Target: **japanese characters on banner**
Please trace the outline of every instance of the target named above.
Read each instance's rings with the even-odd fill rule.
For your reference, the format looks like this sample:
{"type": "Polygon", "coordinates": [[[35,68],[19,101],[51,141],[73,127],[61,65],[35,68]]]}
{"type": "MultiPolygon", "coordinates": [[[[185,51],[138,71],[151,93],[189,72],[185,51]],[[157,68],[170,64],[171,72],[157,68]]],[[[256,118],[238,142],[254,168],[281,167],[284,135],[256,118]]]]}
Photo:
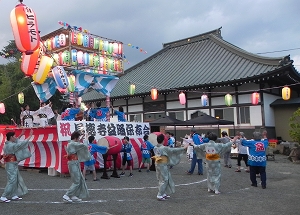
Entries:
{"type": "Polygon", "coordinates": [[[145,134],[150,135],[150,128],[149,123],[131,122],[112,122],[90,121],[58,121],[57,124],[58,141],[69,141],[72,133],[75,131],[79,131],[82,135],[86,136],[95,136],[96,141],[97,140],[105,136],[116,136],[120,138],[127,136],[130,138],[142,138],[145,134]]]}

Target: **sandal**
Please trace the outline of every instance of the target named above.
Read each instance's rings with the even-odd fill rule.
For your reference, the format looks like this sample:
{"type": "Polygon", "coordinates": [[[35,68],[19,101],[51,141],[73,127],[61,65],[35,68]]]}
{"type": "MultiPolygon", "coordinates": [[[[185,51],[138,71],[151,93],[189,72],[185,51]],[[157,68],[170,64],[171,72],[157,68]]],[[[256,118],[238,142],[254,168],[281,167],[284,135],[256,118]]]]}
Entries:
{"type": "Polygon", "coordinates": [[[17,196],[15,196],[11,198],[13,199],[11,200],[15,201],[22,200],[22,198],[17,196]]]}
{"type": "Polygon", "coordinates": [[[2,203],[9,203],[11,201],[8,199],[4,199],[6,200],[0,200],[2,203]]]}

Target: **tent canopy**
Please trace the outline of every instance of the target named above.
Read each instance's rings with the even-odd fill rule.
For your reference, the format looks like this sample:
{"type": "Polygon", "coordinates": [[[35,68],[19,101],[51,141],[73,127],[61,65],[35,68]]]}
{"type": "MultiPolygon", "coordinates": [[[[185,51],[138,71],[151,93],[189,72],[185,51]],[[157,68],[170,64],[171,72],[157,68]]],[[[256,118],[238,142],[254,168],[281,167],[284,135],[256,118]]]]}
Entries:
{"type": "Polygon", "coordinates": [[[158,119],[151,122],[149,122],[151,126],[170,126],[175,125],[173,126],[178,125],[186,125],[188,124],[184,121],[179,120],[171,117],[169,116],[165,116],[163,117],[158,119]]]}
{"type": "Polygon", "coordinates": [[[190,120],[185,121],[186,125],[225,125],[234,124],[234,122],[233,121],[223,120],[218,119],[209,115],[203,113],[199,116],[190,120]]]}

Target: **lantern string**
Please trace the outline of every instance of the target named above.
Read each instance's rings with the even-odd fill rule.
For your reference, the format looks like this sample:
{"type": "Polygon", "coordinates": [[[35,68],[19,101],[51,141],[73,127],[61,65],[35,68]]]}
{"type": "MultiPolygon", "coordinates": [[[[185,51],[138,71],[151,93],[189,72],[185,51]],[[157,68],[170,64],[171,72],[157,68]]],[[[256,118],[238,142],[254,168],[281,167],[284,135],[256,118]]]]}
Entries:
{"type": "Polygon", "coordinates": [[[21,91],[15,93],[5,98],[0,100],[1,102],[6,100],[12,97],[13,96],[14,96],[20,93],[21,92],[28,90],[31,86],[32,87],[31,83],[30,85],[29,85],[21,90],[21,91]]]}
{"type": "MultiPolygon", "coordinates": [[[[185,92],[200,93],[207,94],[205,93],[214,94],[222,94],[227,93],[225,94],[243,93],[258,92],[266,90],[276,89],[286,87],[300,85],[300,82],[296,82],[298,83],[290,84],[286,84],[281,86],[265,88],[261,89],[253,90],[234,91],[225,91],[227,92],[221,91],[217,91],[211,92],[200,90],[187,90],[175,88],[171,88],[169,89],[168,90],[180,92],[185,92]]],[[[154,88],[154,86],[134,81],[131,81],[127,79],[123,79],[123,81],[128,82],[126,83],[132,84],[144,86],[152,88],[154,88]]],[[[156,89],[161,90],[167,90],[164,88],[159,86],[155,86],[156,89]]]]}

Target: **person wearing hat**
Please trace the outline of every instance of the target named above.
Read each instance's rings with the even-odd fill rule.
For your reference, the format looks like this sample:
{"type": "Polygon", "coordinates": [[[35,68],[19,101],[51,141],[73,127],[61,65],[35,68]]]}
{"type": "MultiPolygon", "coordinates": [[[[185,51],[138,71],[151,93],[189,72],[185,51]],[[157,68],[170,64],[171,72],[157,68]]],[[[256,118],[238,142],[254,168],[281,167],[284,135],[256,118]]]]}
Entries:
{"type": "MultiPolygon", "coordinates": [[[[228,151],[227,150],[224,154],[224,166],[230,168],[232,167],[231,159],[230,156],[231,152],[231,148],[229,148],[228,151]]],[[[217,142],[220,143],[224,143],[224,144],[229,142],[231,140],[228,136],[228,135],[226,131],[222,131],[222,134],[221,132],[222,137],[217,139],[217,142]]]]}
{"type": "MultiPolygon", "coordinates": [[[[198,159],[196,154],[194,150],[193,152],[193,156],[191,164],[190,170],[187,171],[188,176],[189,175],[193,174],[196,164],[197,162],[198,166],[198,175],[203,175],[203,169],[202,158],[200,159],[198,159]]],[[[192,128],[190,132],[192,140],[193,140],[194,145],[200,145],[204,143],[203,139],[202,138],[199,134],[196,133],[196,129],[194,128],[192,128]]]]}

